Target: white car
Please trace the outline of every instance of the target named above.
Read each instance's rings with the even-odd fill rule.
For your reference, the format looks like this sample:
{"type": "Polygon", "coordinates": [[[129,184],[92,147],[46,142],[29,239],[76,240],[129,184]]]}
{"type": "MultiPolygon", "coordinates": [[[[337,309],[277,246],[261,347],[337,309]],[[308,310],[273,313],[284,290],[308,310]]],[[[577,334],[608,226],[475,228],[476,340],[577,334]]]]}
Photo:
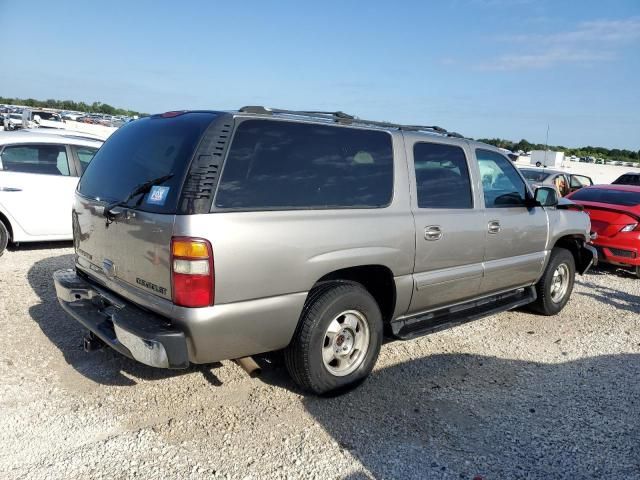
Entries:
{"type": "Polygon", "coordinates": [[[22,114],[18,113],[11,113],[6,115],[3,121],[4,130],[8,131],[17,129],[22,127],[22,114]]]}
{"type": "Polygon", "coordinates": [[[64,129],[65,125],[64,121],[60,115],[56,113],[52,112],[40,111],[33,111],[30,115],[30,122],[31,126],[43,128],[58,129],[64,129]]]}
{"type": "Polygon", "coordinates": [[[67,135],[17,131],[19,132],[0,132],[0,256],[10,241],[14,243],[39,241],[72,240],[71,206],[78,179],[101,145],[101,141],[84,137],[80,134],[71,132],[67,135]]]}

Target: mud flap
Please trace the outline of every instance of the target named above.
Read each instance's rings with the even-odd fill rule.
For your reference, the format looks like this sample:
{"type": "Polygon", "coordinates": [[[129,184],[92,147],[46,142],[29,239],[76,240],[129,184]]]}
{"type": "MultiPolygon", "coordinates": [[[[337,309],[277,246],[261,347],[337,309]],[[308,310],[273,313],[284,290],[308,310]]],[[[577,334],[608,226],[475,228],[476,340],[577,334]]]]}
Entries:
{"type": "Polygon", "coordinates": [[[592,246],[588,244],[584,243],[580,246],[578,261],[576,267],[577,271],[580,275],[584,275],[592,266],[596,266],[598,263],[598,257],[597,250],[592,246]]]}

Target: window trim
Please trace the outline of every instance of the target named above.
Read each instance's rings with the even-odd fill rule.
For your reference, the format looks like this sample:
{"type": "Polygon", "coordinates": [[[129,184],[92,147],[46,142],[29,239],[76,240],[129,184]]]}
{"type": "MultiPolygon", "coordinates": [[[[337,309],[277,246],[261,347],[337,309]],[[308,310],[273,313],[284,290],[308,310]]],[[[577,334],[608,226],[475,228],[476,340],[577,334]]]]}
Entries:
{"type": "Polygon", "coordinates": [[[3,144],[0,149],[0,172],[24,173],[25,174],[40,175],[52,177],[74,178],[79,176],[76,167],[75,162],[71,153],[70,145],[61,143],[43,142],[28,142],[24,143],[19,143],[3,144]],[[10,170],[5,170],[2,162],[1,157],[7,147],[11,148],[14,147],[32,147],[34,146],[54,146],[63,147],[67,156],[67,160],[69,169],[69,175],[63,175],[29,172],[13,172],[10,170]]]}
{"type": "Polygon", "coordinates": [[[356,126],[340,125],[282,118],[262,118],[251,116],[245,117],[234,117],[231,135],[229,141],[229,146],[221,163],[221,167],[216,182],[215,189],[211,205],[210,213],[253,212],[275,212],[298,211],[310,211],[319,210],[323,211],[340,210],[378,210],[390,208],[393,204],[396,196],[396,164],[397,160],[396,147],[394,140],[394,136],[387,130],[371,128],[364,128],[356,126]],[[227,166],[229,156],[231,152],[238,128],[245,122],[250,120],[254,120],[292,124],[300,124],[365,131],[383,132],[389,136],[392,156],[392,172],[391,195],[388,203],[380,206],[333,206],[325,207],[321,206],[301,207],[254,207],[250,208],[240,207],[220,207],[216,206],[216,202],[219,191],[219,188],[227,166]]]}
{"type": "Polygon", "coordinates": [[[529,209],[530,208],[527,204],[527,200],[533,199],[534,195],[529,184],[519,170],[508,157],[507,157],[500,152],[492,149],[476,146],[474,149],[474,154],[479,167],[479,161],[478,152],[483,151],[495,154],[501,156],[516,173],[525,186],[525,197],[524,202],[520,205],[513,205],[495,206],[487,207],[486,202],[484,188],[482,184],[482,180],[480,177],[480,186],[482,193],[484,208],[487,209],[523,208],[529,209]]]}
{"type": "Polygon", "coordinates": [[[99,149],[99,147],[90,146],[86,145],[71,144],[67,146],[69,146],[71,151],[72,151],[74,164],[75,164],[75,168],[77,173],[76,176],[81,178],[82,172],[82,164],[80,160],[79,156],[77,152],[79,148],[95,149],[94,157],[99,149]]]}
{"type": "Polygon", "coordinates": [[[476,201],[474,187],[474,176],[471,171],[471,167],[468,153],[462,144],[454,142],[445,142],[428,139],[415,139],[410,147],[411,157],[411,166],[408,167],[410,177],[415,193],[412,200],[412,205],[415,210],[440,212],[449,211],[466,211],[476,209],[476,201]],[[469,181],[469,190],[471,201],[471,207],[457,208],[446,207],[442,208],[434,207],[419,207],[416,167],[415,146],[419,144],[442,145],[457,148],[461,150],[465,159],[469,181]]]}

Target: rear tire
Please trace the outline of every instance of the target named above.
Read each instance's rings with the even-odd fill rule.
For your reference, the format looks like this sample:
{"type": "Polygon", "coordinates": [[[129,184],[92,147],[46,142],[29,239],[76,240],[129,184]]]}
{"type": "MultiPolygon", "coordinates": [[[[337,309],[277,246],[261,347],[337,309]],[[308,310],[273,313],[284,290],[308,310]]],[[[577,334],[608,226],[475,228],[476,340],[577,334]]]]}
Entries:
{"type": "Polygon", "coordinates": [[[575,261],[571,252],[567,249],[556,247],[551,252],[549,261],[542,277],[536,285],[537,300],[530,305],[533,310],[543,315],[551,316],[557,314],[564,308],[570,297],[573,289],[575,278],[575,261]]]}
{"type": "Polygon", "coordinates": [[[0,257],[3,254],[8,244],[9,238],[9,233],[7,228],[1,220],[0,222],[0,257]]]}
{"type": "Polygon", "coordinates": [[[371,372],[379,354],[383,333],[382,316],[377,303],[367,290],[359,284],[350,282],[340,282],[321,285],[311,291],[292,341],[284,353],[285,364],[292,378],[301,388],[316,394],[323,394],[333,391],[345,391],[361,383],[371,372]]]}

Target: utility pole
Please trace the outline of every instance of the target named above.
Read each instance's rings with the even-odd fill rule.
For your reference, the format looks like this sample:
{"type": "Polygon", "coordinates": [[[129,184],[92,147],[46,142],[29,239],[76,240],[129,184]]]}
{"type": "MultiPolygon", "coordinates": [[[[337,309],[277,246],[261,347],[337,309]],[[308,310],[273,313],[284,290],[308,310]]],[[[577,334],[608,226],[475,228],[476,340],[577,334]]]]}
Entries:
{"type": "Polygon", "coordinates": [[[545,145],[545,152],[543,168],[544,167],[548,166],[547,165],[548,145],[549,133],[549,123],[547,126],[546,138],[545,145]]]}

